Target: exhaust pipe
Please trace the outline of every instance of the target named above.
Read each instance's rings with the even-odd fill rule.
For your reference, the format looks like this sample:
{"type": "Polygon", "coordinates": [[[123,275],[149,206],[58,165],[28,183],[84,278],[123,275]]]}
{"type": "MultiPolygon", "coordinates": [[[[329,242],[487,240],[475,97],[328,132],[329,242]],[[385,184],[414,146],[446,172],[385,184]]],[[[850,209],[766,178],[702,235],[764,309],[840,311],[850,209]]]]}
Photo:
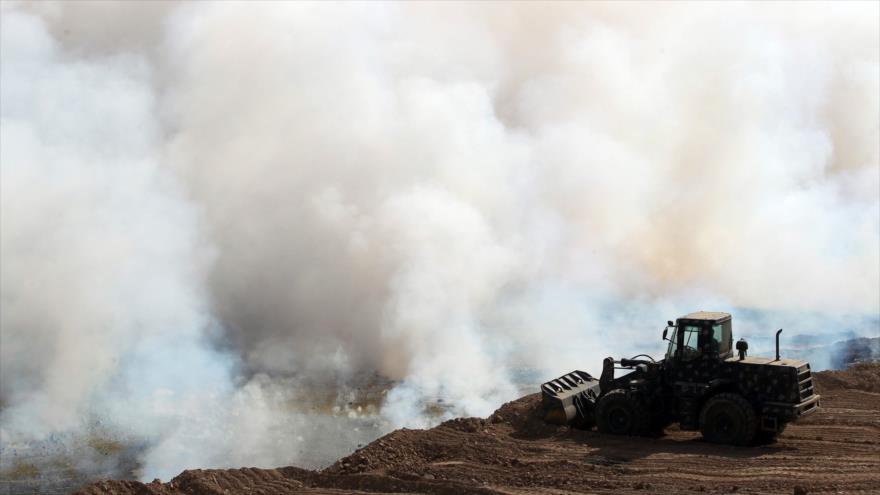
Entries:
{"type": "Polygon", "coordinates": [[[779,361],[780,359],[779,341],[780,335],[783,330],[781,327],[776,333],[776,361],[779,361]]]}

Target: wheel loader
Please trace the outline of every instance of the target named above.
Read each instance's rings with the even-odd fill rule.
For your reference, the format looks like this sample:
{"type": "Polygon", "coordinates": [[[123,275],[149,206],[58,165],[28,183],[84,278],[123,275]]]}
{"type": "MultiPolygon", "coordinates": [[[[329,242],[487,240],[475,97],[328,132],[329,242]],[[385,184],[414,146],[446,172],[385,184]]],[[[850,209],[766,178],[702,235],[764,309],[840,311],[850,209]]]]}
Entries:
{"type": "Polygon", "coordinates": [[[746,445],[769,442],[791,422],[818,410],[820,396],[814,393],[810,367],[806,361],[779,358],[780,329],[776,334],[776,359],[747,356],[748,343],[741,339],[733,345],[732,318],[728,313],[699,311],[668,322],[661,337],[669,343],[665,358],[657,361],[645,354],[618,360],[608,357],[603,362],[602,373],[598,379],[583,371],[574,371],[541,385],[543,406],[547,422],[588,429],[596,426],[601,433],[643,436],[656,435],[675,421],[684,430],[700,430],[705,440],[715,443],[746,445]],[[629,370],[624,376],[615,377],[615,370],[629,370]]]}

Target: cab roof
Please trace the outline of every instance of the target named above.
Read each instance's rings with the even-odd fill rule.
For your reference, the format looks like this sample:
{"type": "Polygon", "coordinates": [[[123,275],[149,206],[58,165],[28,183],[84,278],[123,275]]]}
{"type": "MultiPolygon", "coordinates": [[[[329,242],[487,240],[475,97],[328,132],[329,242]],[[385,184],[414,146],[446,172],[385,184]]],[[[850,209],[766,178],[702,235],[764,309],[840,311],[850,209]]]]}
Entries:
{"type": "Polygon", "coordinates": [[[716,312],[698,311],[681,317],[678,319],[683,320],[696,320],[707,321],[720,322],[731,319],[731,315],[729,313],[721,312],[716,312]]]}

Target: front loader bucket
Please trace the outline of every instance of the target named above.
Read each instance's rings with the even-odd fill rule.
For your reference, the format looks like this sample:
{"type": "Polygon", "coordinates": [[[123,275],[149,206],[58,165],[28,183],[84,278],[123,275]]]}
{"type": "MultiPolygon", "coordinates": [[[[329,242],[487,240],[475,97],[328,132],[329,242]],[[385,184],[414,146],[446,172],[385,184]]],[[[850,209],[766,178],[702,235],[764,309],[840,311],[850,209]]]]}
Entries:
{"type": "Polygon", "coordinates": [[[542,402],[545,413],[545,420],[550,423],[564,425],[569,424],[576,427],[589,428],[594,424],[594,411],[596,400],[600,392],[599,381],[586,372],[577,370],[541,385],[542,395],[542,402]]]}

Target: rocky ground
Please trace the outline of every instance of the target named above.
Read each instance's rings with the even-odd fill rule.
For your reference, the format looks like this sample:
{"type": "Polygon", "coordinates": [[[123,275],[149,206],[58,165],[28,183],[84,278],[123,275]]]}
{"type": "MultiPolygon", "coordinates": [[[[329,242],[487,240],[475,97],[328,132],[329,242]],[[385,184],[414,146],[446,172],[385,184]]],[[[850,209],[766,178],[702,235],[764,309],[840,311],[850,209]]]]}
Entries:
{"type": "Polygon", "coordinates": [[[546,425],[541,420],[539,394],[530,395],[506,404],[487,419],[471,418],[451,420],[429,430],[396,430],[322,470],[311,471],[289,466],[275,469],[187,470],[169,482],[102,481],[85,487],[78,494],[207,495],[235,493],[264,494],[414,493],[439,494],[696,493],[784,493],[791,494],[848,493],[880,493],[880,364],[857,364],[847,370],[815,373],[815,380],[822,398],[820,411],[787,428],[775,444],[743,448],[703,443],[699,434],[671,428],[660,438],[627,438],[546,425]]]}

